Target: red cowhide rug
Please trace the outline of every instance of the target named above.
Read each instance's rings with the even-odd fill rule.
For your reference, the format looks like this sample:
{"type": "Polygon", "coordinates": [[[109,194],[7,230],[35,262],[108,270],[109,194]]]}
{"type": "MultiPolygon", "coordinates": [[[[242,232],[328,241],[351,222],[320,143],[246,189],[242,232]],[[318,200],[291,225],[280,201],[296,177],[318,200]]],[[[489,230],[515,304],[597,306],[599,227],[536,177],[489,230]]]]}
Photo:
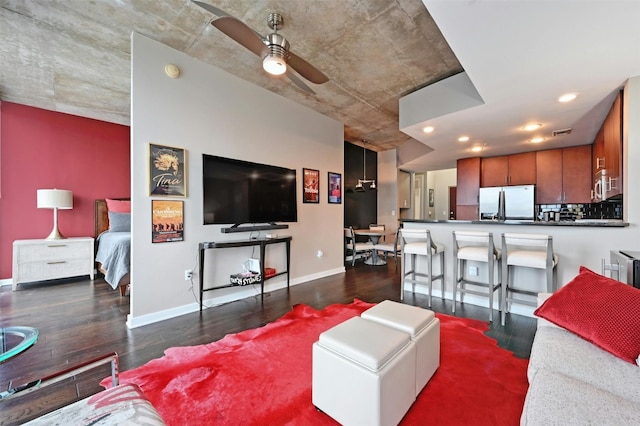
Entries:
{"type": "MultiPolygon", "coordinates": [[[[120,374],[121,383],[137,383],[168,425],[336,425],[335,421],[314,408],[311,397],[312,345],[317,340],[320,333],[349,318],[357,315],[374,305],[357,300],[348,305],[331,305],[319,311],[305,305],[298,305],[278,320],[263,327],[229,335],[216,342],[200,346],[168,348],[163,356],[140,367],[120,374]]],[[[402,421],[401,425],[518,425],[527,387],[526,369],[527,362],[498,347],[495,341],[482,333],[488,330],[488,323],[436,314],[441,322],[441,365],[402,421]]]]}

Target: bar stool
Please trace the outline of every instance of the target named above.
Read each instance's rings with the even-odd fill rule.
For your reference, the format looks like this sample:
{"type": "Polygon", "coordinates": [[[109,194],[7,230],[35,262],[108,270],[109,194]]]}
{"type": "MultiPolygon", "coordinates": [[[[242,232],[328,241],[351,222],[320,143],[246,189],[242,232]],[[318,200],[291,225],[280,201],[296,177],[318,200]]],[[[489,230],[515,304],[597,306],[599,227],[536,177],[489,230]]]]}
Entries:
{"type": "Polygon", "coordinates": [[[431,307],[433,281],[440,279],[442,284],[441,296],[444,301],[444,291],[445,287],[444,274],[444,246],[438,244],[433,241],[429,230],[423,229],[409,229],[403,228],[400,230],[401,238],[401,289],[400,300],[403,300],[404,294],[404,286],[406,282],[412,283],[412,292],[415,293],[415,284],[426,284],[428,288],[428,306],[431,307]],[[416,272],[416,264],[417,256],[426,256],[427,260],[427,274],[416,272]],[[439,274],[434,275],[433,270],[433,261],[436,254],[440,261],[440,269],[439,274]],[[407,272],[406,261],[406,254],[411,255],[411,270],[407,272]],[[416,277],[426,277],[427,281],[419,281],[416,277]]]}
{"type": "Polygon", "coordinates": [[[505,325],[506,314],[509,310],[510,303],[518,303],[535,307],[537,301],[510,297],[510,292],[533,296],[537,296],[539,292],[514,288],[509,279],[509,266],[523,267],[546,270],[546,292],[551,293],[557,291],[557,276],[556,276],[558,257],[553,251],[553,245],[552,236],[540,234],[528,234],[502,233],[502,293],[501,314],[501,325],[505,325]]]}
{"type": "Polygon", "coordinates": [[[453,240],[454,244],[453,248],[455,279],[454,279],[452,312],[455,313],[457,292],[460,292],[460,302],[463,303],[464,294],[471,294],[481,296],[488,296],[489,304],[489,321],[493,322],[493,295],[497,289],[499,292],[498,304],[502,303],[502,288],[500,279],[496,280],[495,271],[495,265],[498,264],[498,278],[500,277],[501,271],[500,265],[501,261],[501,251],[494,247],[493,233],[483,232],[473,232],[453,231],[453,240]],[[487,263],[487,267],[488,281],[484,282],[464,278],[468,261],[481,262],[487,263]],[[489,292],[466,288],[466,284],[485,288],[489,292]]]}

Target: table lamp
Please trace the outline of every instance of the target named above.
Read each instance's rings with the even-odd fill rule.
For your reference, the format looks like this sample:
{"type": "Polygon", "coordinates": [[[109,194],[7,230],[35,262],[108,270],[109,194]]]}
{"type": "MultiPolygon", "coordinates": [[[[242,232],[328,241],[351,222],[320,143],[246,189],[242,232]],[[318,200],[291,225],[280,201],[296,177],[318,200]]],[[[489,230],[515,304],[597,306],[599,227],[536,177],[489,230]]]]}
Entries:
{"type": "Polygon", "coordinates": [[[49,240],[66,239],[58,230],[58,209],[73,209],[73,196],[72,191],[56,189],[37,189],[37,208],[48,208],[53,209],[54,220],[53,229],[49,236],[45,239],[49,240]]]}

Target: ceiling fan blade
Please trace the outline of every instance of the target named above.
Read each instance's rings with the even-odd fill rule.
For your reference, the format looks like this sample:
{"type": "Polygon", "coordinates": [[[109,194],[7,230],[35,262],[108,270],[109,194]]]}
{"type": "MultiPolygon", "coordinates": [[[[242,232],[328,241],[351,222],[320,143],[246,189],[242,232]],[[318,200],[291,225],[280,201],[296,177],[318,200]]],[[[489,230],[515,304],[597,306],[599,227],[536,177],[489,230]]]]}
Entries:
{"type": "Polygon", "coordinates": [[[286,73],[287,77],[299,88],[311,94],[316,94],[315,92],[291,71],[288,69],[286,73]]]}
{"type": "Polygon", "coordinates": [[[229,16],[225,16],[214,20],[210,23],[231,38],[260,57],[264,57],[267,53],[268,49],[261,37],[245,24],[236,18],[229,16]]]}
{"type": "Polygon", "coordinates": [[[192,0],[192,2],[204,9],[210,12],[219,17],[222,17],[231,16],[222,10],[216,7],[206,3],[200,1],[194,0],[192,0]]]}
{"type": "Polygon", "coordinates": [[[327,76],[312,65],[292,52],[289,52],[289,56],[286,63],[290,66],[303,77],[308,80],[316,84],[322,84],[330,80],[327,76]]]}

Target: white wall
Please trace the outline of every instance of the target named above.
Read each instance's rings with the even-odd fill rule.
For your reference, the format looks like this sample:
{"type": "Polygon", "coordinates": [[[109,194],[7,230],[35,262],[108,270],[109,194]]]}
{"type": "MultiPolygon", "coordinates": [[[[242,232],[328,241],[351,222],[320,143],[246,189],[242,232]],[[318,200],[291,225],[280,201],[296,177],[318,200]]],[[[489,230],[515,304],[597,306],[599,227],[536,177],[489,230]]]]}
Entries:
{"type": "MultiPolygon", "coordinates": [[[[457,173],[456,169],[443,169],[445,170],[431,171],[427,172],[427,187],[434,190],[434,207],[427,207],[427,215],[423,218],[427,219],[440,220],[449,220],[449,186],[456,186],[457,178],[457,173]]],[[[428,189],[427,191],[427,200],[428,198],[428,189]]]]}
{"type": "MultiPolygon", "coordinates": [[[[343,124],[213,67],[200,62],[182,53],[138,34],[132,34],[132,113],[131,128],[132,200],[131,311],[127,325],[134,327],[196,310],[200,308],[188,282],[184,280],[184,269],[198,270],[198,244],[202,242],[249,238],[249,233],[222,234],[218,225],[203,225],[202,206],[202,153],[297,169],[298,175],[298,222],[289,224],[289,229],[275,232],[292,236],[291,282],[295,284],[344,271],[342,234],[343,204],[327,204],[327,171],[343,173],[343,124]],[[148,146],[150,142],[187,149],[187,173],[188,195],[184,200],[184,242],[151,244],[151,200],[147,188],[148,146]],[[320,170],[320,204],[302,204],[302,167],[320,170]],[[181,68],[180,78],[172,79],[165,75],[164,66],[170,62],[181,68]],[[317,251],[322,249],[324,256],[318,258],[317,251]]],[[[240,271],[242,262],[251,257],[257,257],[257,249],[208,250],[205,264],[205,287],[227,283],[230,274],[240,271]]],[[[260,289],[248,286],[205,293],[205,304],[212,305],[256,295],[260,289]]],[[[284,246],[274,245],[268,248],[266,264],[282,271],[284,264],[284,246]]],[[[266,292],[286,286],[285,275],[266,282],[266,292]]],[[[194,278],[194,292],[198,292],[198,274],[194,278]]],[[[262,72],[257,61],[255,72],[262,72]]]]}

